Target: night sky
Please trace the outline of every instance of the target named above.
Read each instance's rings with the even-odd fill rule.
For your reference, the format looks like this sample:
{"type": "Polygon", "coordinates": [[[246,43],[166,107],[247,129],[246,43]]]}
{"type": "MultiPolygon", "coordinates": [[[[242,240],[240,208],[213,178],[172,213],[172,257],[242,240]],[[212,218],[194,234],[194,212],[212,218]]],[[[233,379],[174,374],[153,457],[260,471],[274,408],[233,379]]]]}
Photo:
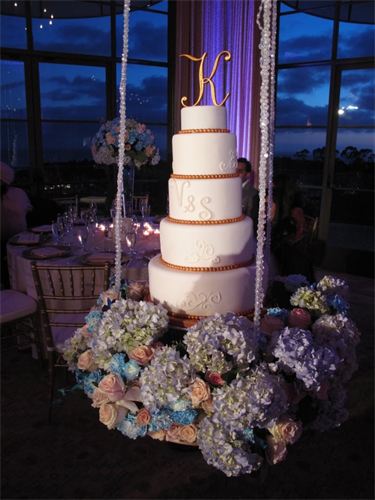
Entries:
{"type": "MultiPolygon", "coordinates": [[[[43,123],[44,146],[47,161],[57,161],[59,148],[64,157],[89,158],[89,141],[106,115],[105,90],[105,68],[99,66],[93,67],[62,64],[41,63],[39,67],[42,120],[82,120],[88,122],[71,126],[57,123],[43,123]],[[59,136],[58,149],[54,137],[57,131],[59,136]]],[[[278,79],[276,125],[310,127],[290,130],[278,129],[276,133],[276,154],[291,154],[300,149],[312,149],[324,146],[329,94],[330,68],[321,64],[311,67],[280,69],[278,79]],[[314,130],[315,125],[323,128],[314,130]]],[[[50,26],[47,13],[46,20],[35,19],[33,23],[34,45],[36,49],[106,56],[110,54],[109,17],[88,19],[54,20],[50,26]]],[[[167,68],[128,64],[127,115],[148,124],[158,139],[163,155],[166,151],[167,93],[167,68]]],[[[347,70],[343,73],[339,107],[356,106],[357,110],[346,110],[339,120],[339,125],[365,127],[345,130],[345,134],[339,134],[338,149],[350,145],[373,148],[373,135],[370,129],[374,122],[374,69],[347,70]]],[[[330,56],[333,25],[333,21],[309,15],[298,13],[281,16],[279,43],[279,64],[318,60],[328,60],[330,56]]],[[[131,14],[129,58],[167,62],[167,15],[138,11],[131,14]]],[[[2,60],[1,65],[1,105],[3,118],[26,118],[23,63],[2,60]]],[[[374,27],[369,25],[340,23],[338,57],[358,57],[373,55],[374,27]]],[[[3,46],[25,47],[26,41],[24,20],[18,17],[3,16],[1,20],[1,42],[3,46]]],[[[117,16],[117,55],[121,53],[122,16],[117,16]]],[[[2,131],[3,148],[10,148],[9,140],[2,131]]],[[[117,84],[120,76],[120,65],[117,65],[117,84]]],[[[282,12],[291,12],[291,8],[283,7],[282,12]]],[[[18,131],[18,141],[22,141],[21,135],[18,131]]]]}

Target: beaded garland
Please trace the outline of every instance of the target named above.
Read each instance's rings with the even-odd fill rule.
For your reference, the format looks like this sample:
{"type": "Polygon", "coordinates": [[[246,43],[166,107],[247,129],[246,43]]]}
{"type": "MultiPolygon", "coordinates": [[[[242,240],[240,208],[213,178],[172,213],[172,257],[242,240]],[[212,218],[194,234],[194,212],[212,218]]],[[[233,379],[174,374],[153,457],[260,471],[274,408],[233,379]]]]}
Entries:
{"type": "Polygon", "coordinates": [[[212,179],[222,179],[239,177],[239,173],[231,173],[229,174],[210,174],[200,175],[196,174],[192,175],[172,174],[171,174],[170,178],[179,179],[196,179],[200,180],[207,179],[207,180],[212,179]]]}
{"type": "Polygon", "coordinates": [[[126,80],[127,70],[128,48],[129,24],[130,0],[124,0],[123,25],[123,48],[121,62],[120,98],[120,120],[119,143],[118,171],[117,180],[116,209],[114,225],[115,241],[115,288],[119,293],[121,286],[121,271],[122,257],[121,236],[122,216],[121,218],[122,206],[123,182],[123,174],[125,151],[126,117],[126,80]]]}
{"type": "Polygon", "coordinates": [[[229,129],[213,128],[202,129],[204,128],[200,129],[187,129],[181,130],[177,133],[179,134],[183,134],[202,133],[228,133],[230,132],[229,129]]]}
{"type": "Polygon", "coordinates": [[[261,313],[265,293],[264,289],[265,259],[265,248],[268,231],[266,227],[267,219],[270,219],[272,200],[268,199],[268,211],[266,205],[266,191],[267,183],[272,186],[272,163],[273,149],[271,143],[273,139],[272,134],[274,113],[273,109],[274,103],[273,93],[275,48],[276,28],[275,18],[277,10],[277,0],[262,0],[257,16],[257,23],[261,33],[260,44],[260,72],[261,76],[260,99],[260,138],[259,181],[259,209],[257,235],[257,244],[255,290],[255,304],[254,321],[256,328],[260,326],[261,313]]]}

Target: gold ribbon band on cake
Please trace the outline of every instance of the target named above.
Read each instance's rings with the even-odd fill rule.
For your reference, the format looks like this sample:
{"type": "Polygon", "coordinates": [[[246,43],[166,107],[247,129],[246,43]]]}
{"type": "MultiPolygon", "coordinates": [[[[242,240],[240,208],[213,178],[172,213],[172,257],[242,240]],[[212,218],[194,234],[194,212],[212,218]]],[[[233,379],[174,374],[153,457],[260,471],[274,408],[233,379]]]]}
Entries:
{"type": "Polygon", "coordinates": [[[228,133],[230,132],[229,129],[215,128],[204,128],[200,129],[186,129],[178,131],[178,134],[184,134],[203,133],[228,133]]]}
{"type": "Polygon", "coordinates": [[[201,175],[197,174],[191,175],[175,174],[171,174],[170,178],[177,179],[186,179],[191,180],[198,179],[196,180],[208,179],[206,180],[215,179],[225,179],[239,177],[239,173],[233,172],[235,173],[221,174],[207,174],[201,175]]]}
{"type": "Polygon", "coordinates": [[[166,266],[172,269],[179,270],[187,272],[219,272],[232,270],[250,266],[254,263],[254,257],[248,261],[236,264],[230,264],[222,266],[214,267],[194,267],[184,266],[172,264],[166,261],[160,256],[160,261],[166,266]]]}
{"type": "Polygon", "coordinates": [[[242,215],[238,217],[219,220],[188,220],[176,219],[172,217],[168,216],[166,218],[169,222],[178,223],[176,224],[197,225],[212,225],[227,224],[242,221],[245,217],[244,213],[242,215]]]}
{"type": "MultiPolygon", "coordinates": [[[[198,320],[203,319],[208,317],[206,316],[202,316],[176,313],[169,311],[168,312],[168,316],[175,319],[179,320],[198,320]]],[[[252,318],[253,317],[254,309],[251,309],[251,310],[235,312],[236,315],[240,316],[244,316],[252,318]]]]}

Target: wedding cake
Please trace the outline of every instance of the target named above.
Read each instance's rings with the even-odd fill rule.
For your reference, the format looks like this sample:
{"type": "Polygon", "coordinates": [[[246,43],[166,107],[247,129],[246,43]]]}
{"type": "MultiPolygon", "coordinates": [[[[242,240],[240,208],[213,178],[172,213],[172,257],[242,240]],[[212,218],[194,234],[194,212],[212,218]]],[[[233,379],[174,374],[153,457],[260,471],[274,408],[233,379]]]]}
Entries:
{"type": "Polygon", "coordinates": [[[154,257],[149,264],[149,276],[150,294],[153,301],[163,304],[173,316],[185,318],[197,318],[218,313],[232,312],[245,314],[254,308],[255,256],[255,244],[252,219],[242,215],[241,203],[242,189],[241,181],[237,173],[236,137],[227,128],[226,108],[218,106],[192,106],[181,109],[181,131],[173,137],[172,147],[173,159],[173,173],[169,181],[169,216],[162,220],[160,226],[160,236],[161,254],[154,257]]]}

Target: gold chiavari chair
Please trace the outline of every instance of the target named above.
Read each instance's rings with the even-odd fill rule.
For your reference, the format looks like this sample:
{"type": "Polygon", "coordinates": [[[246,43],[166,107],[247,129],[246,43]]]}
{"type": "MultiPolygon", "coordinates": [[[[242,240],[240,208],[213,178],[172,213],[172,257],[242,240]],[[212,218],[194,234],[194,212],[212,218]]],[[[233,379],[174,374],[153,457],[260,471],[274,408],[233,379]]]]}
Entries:
{"type": "Polygon", "coordinates": [[[37,293],[40,313],[41,335],[44,354],[48,363],[50,401],[49,408],[49,421],[51,417],[51,413],[55,384],[55,368],[61,366],[65,366],[60,353],[59,347],[65,340],[73,335],[76,329],[84,324],[84,318],[96,302],[99,295],[102,291],[108,288],[109,278],[109,263],[102,266],[70,266],[48,265],[32,262],[32,269],[33,277],[37,293]]]}

